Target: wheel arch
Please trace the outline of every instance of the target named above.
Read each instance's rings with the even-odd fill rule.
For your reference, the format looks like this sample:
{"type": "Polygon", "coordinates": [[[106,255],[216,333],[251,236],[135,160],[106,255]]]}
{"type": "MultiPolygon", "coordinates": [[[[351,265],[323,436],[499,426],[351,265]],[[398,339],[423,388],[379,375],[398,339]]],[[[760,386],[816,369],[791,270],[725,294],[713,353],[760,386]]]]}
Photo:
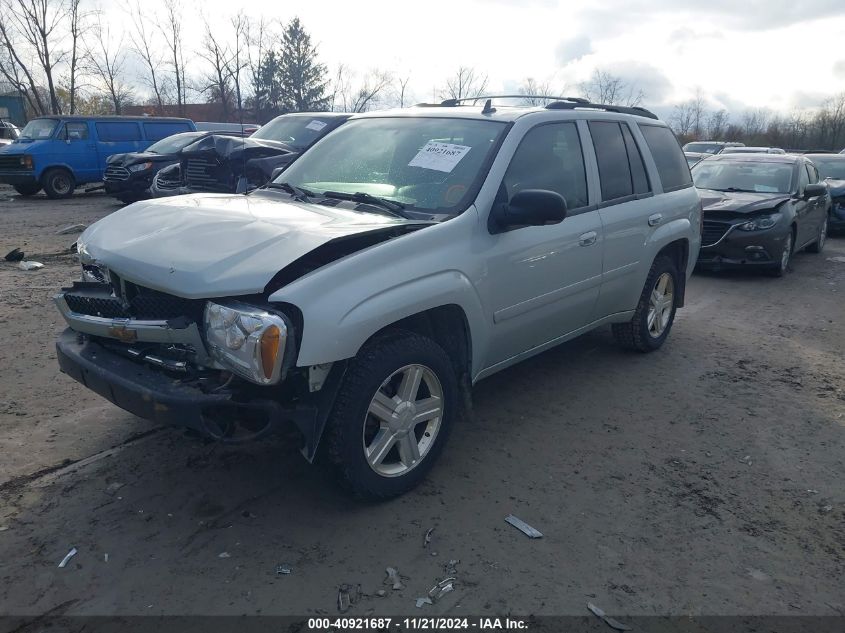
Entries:
{"type": "Polygon", "coordinates": [[[690,247],[689,240],[685,238],[680,238],[668,243],[661,248],[656,255],[655,259],[662,256],[667,256],[672,260],[680,274],[678,281],[679,285],[678,292],[677,307],[683,307],[685,302],[685,293],[687,276],[686,273],[689,262],[689,255],[690,247]]]}

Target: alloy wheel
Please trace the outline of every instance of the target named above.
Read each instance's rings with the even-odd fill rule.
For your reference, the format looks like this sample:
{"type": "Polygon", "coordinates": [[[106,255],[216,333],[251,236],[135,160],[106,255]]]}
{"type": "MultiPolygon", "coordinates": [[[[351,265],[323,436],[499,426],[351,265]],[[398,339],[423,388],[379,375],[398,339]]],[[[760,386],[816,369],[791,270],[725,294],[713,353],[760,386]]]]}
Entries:
{"type": "Polygon", "coordinates": [[[650,336],[654,338],[658,338],[662,335],[669,323],[674,305],[674,281],[672,275],[667,272],[663,272],[657,279],[651,293],[649,300],[648,318],[647,323],[650,336]]]}
{"type": "Polygon", "coordinates": [[[365,417],[363,436],[363,448],[367,462],[376,473],[389,478],[403,475],[420,464],[433,446],[443,418],[444,396],[441,384],[435,373],[428,367],[418,364],[411,364],[397,370],[383,382],[372,398],[365,417]]]}
{"type": "Polygon", "coordinates": [[[786,272],[788,268],[789,261],[790,261],[792,250],[792,242],[793,240],[791,232],[790,232],[785,240],[784,247],[781,258],[780,267],[781,271],[786,272]]]}

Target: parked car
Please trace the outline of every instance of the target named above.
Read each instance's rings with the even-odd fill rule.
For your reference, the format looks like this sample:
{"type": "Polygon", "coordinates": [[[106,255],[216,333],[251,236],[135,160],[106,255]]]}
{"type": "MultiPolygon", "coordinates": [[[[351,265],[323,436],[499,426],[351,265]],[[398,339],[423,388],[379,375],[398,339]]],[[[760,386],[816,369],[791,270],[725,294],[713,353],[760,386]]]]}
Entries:
{"type": "Polygon", "coordinates": [[[684,154],[688,164],[690,168],[697,163],[712,154],[696,152],[685,151],[684,154]]]}
{"type": "Polygon", "coordinates": [[[348,119],[350,114],[320,112],[288,114],[277,117],[262,127],[248,138],[240,139],[219,135],[208,136],[183,149],[181,155],[182,192],[241,192],[266,184],[276,169],[287,165],[314,143],[348,119]]]}
{"type": "Polygon", "coordinates": [[[821,252],[825,244],[830,198],[814,164],[802,155],[750,155],[722,153],[699,163],[692,170],[693,178],[701,196],[704,212],[702,244],[697,263],[701,268],[760,267],[778,276],[785,275],[793,253],[807,247],[812,252],[821,252]]]}
{"type": "Polygon", "coordinates": [[[827,184],[831,202],[831,207],[828,219],[828,233],[845,231],[845,155],[824,153],[826,154],[806,154],[805,157],[811,160],[817,168],[821,179],[827,184]]]}
{"type": "Polygon", "coordinates": [[[0,146],[8,145],[18,138],[20,131],[18,127],[9,121],[4,120],[0,120],[0,146]]]}
{"type": "Polygon", "coordinates": [[[48,197],[53,199],[70,197],[78,185],[100,181],[106,166],[106,160],[111,154],[143,151],[153,143],[175,133],[195,130],[193,122],[187,119],[147,117],[83,116],[57,116],[33,118],[22,130],[19,138],[10,145],[0,148],[0,183],[11,184],[22,195],[34,195],[43,188],[48,197]]]}
{"type": "Polygon", "coordinates": [[[247,137],[259,129],[261,125],[250,123],[210,122],[198,122],[195,123],[197,131],[212,132],[235,132],[247,137]]]}
{"type": "Polygon", "coordinates": [[[240,138],[243,134],[239,132],[203,132],[197,131],[174,134],[155,143],[142,152],[115,154],[107,158],[105,171],[103,177],[106,192],[126,203],[132,202],[150,197],[150,188],[155,176],[162,168],[179,163],[179,152],[187,145],[212,134],[217,134],[240,138]]]}
{"type": "Polygon", "coordinates": [[[741,147],[745,144],[737,142],[711,141],[694,141],[684,145],[682,149],[685,152],[690,152],[706,154],[718,154],[726,147],[741,147]]]}
{"type": "Polygon", "coordinates": [[[80,235],[78,246],[85,280],[61,291],[55,302],[69,326],[56,343],[61,370],[128,411],[159,422],[187,426],[222,441],[262,436],[289,420],[301,434],[304,457],[312,461],[320,444],[344,481],[362,496],[382,498],[401,494],[420,482],[440,453],[474,382],[606,323],[623,347],[647,353],[659,349],[667,339],[700,248],[701,205],[679,145],[671,129],[645,109],[590,104],[584,100],[559,100],[542,107],[467,106],[451,100],[441,105],[357,115],[317,143],[272,183],[245,196],[199,194],[140,202],[101,219],[80,235]]]}
{"type": "Polygon", "coordinates": [[[786,154],[784,149],[773,147],[743,146],[745,147],[725,147],[720,154],[742,154],[753,153],[776,154],[786,154]]]}

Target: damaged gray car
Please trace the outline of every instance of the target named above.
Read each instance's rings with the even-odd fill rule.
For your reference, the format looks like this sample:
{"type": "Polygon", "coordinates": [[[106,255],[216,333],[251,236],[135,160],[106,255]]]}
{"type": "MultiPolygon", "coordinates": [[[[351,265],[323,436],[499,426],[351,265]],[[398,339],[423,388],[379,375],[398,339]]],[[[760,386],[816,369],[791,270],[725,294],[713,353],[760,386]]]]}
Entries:
{"type": "Polygon", "coordinates": [[[483,378],[598,326],[611,323],[615,337],[626,348],[646,352],[659,349],[667,338],[700,246],[701,206],[681,150],[672,132],[649,111],[560,98],[545,107],[474,106],[451,100],[440,105],[355,116],[320,141],[265,188],[246,195],[200,194],[135,203],[91,225],[78,240],[83,279],[56,296],[56,303],[69,326],[56,343],[62,371],[131,413],[163,423],[186,426],[221,441],[255,440],[289,424],[299,433],[303,455],[312,461],[320,448],[346,484],[365,498],[398,496],[420,482],[433,464],[469,400],[470,386],[483,378]]]}

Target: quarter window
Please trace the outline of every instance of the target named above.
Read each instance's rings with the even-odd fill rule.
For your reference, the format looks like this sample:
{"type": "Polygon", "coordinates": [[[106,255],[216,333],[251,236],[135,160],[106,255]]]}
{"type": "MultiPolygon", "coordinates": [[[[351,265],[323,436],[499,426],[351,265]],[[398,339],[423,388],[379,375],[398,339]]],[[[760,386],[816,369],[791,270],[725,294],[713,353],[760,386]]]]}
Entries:
{"type": "Polygon", "coordinates": [[[690,171],[680,146],[673,132],[667,127],[652,125],[639,125],[640,129],[653,156],[662,185],[664,191],[672,191],[690,186],[692,182],[690,171]]]}
{"type": "Polygon", "coordinates": [[[644,194],[651,191],[641,154],[637,146],[629,128],[627,124],[620,124],[625,142],[628,160],[631,172],[633,188],[634,194],[644,194]]]}
{"type": "Polygon", "coordinates": [[[540,125],[530,130],[522,140],[511,161],[503,181],[509,200],[518,192],[527,189],[543,189],[557,192],[565,199],[569,210],[587,206],[588,198],[584,160],[582,147],[576,124],[572,122],[540,125]]]}

